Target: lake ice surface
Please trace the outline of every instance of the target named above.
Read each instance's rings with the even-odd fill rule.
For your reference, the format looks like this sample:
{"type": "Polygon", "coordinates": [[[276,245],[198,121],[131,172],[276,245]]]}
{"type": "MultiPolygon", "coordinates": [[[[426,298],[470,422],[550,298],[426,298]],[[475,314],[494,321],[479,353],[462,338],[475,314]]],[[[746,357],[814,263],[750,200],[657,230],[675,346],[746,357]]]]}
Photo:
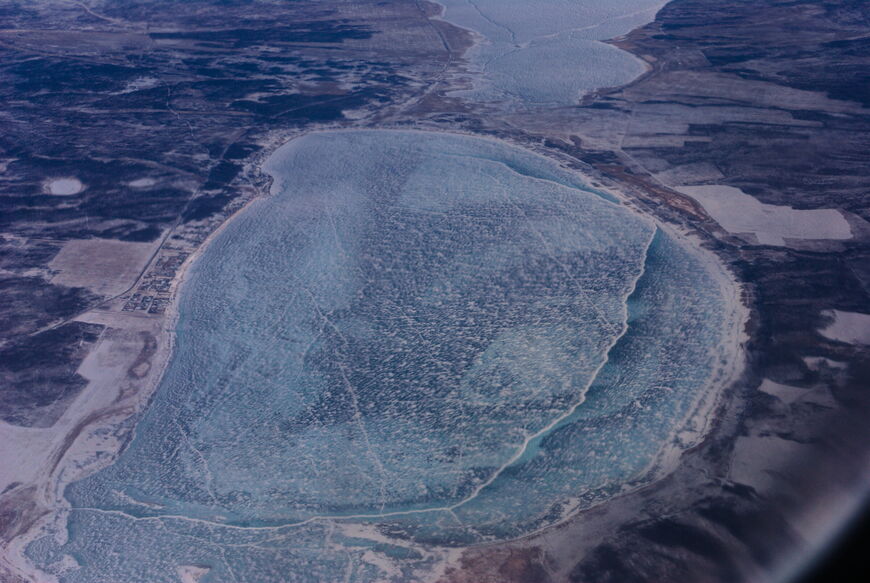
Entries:
{"type": "Polygon", "coordinates": [[[549,160],[498,141],[456,135],[403,131],[347,131],[308,134],[281,147],[266,166],[275,179],[272,197],[255,202],[221,232],[193,267],[181,295],[176,353],[128,448],[112,466],[67,487],[71,509],[66,540],[40,539],[28,548],[29,557],[65,583],[158,583],[178,581],[179,569],[208,569],[203,582],[409,581],[436,559],[430,549],[514,537],[560,520],[567,511],[609,497],[643,476],[680,429],[718,363],[724,316],[722,289],[700,258],[654,224],[585,185],[549,160]]]}
{"type": "Polygon", "coordinates": [[[662,0],[540,0],[532,3],[527,0],[438,0],[445,7],[444,20],[479,33],[484,38],[468,54],[472,67],[480,75],[474,79],[474,90],[458,92],[462,96],[481,101],[504,101],[526,104],[572,105],[583,95],[597,89],[625,85],[644,72],[645,66],[639,59],[613,46],[600,42],[626,33],[652,20],[659,9],[666,3],[662,0]]]}

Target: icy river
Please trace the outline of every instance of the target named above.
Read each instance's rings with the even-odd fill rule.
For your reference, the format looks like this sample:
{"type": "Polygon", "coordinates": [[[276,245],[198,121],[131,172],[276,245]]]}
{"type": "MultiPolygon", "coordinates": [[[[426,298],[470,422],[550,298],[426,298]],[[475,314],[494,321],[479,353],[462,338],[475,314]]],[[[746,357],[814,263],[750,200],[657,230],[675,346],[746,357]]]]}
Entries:
{"type": "Polygon", "coordinates": [[[456,92],[461,96],[478,101],[510,103],[521,106],[565,106],[574,104],[584,95],[597,89],[620,86],[630,82],[645,71],[645,64],[633,55],[601,41],[620,36],[652,20],[657,12],[666,2],[662,0],[547,0],[543,3],[524,0],[438,0],[446,8],[443,19],[477,33],[478,42],[467,54],[475,74],[472,89],[456,92]]]}

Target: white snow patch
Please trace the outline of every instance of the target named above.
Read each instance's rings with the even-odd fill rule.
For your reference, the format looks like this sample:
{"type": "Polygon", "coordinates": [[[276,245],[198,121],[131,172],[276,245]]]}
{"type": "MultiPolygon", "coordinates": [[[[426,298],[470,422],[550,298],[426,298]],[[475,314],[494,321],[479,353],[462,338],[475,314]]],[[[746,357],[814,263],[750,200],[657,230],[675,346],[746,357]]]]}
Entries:
{"type": "Polygon", "coordinates": [[[758,390],[773,396],[788,404],[796,401],[807,394],[809,390],[777,383],[769,379],[764,379],[758,390]]]}
{"type": "Polygon", "coordinates": [[[859,344],[870,345],[870,314],[866,314],[854,312],[849,312],[838,310],[824,310],[823,314],[834,318],[833,323],[818,331],[827,338],[851,344],[859,344]]]}
{"type": "Polygon", "coordinates": [[[828,358],[815,356],[817,357],[804,357],[803,360],[808,368],[813,371],[819,371],[824,368],[844,370],[848,368],[848,364],[844,362],[832,360],[828,358]]]}
{"type": "Polygon", "coordinates": [[[362,561],[376,567],[383,573],[385,577],[391,580],[395,580],[402,575],[402,570],[386,557],[371,550],[366,550],[362,556],[362,561]]]}
{"type": "Polygon", "coordinates": [[[81,181],[73,177],[66,177],[52,180],[47,183],[46,188],[48,192],[53,195],[65,196],[77,194],[82,191],[84,187],[81,181]]]}
{"type": "Polygon", "coordinates": [[[769,436],[754,436],[740,437],[736,440],[732,464],[730,469],[729,478],[738,483],[749,485],[762,494],[773,492],[782,492],[784,484],[782,476],[774,469],[782,466],[783,460],[796,459],[802,459],[815,449],[814,445],[801,443],[771,435],[769,436]]]}
{"type": "Polygon", "coordinates": [[[210,570],[209,568],[205,567],[186,565],[182,565],[177,568],[177,572],[180,578],[181,583],[198,583],[210,570]]]}
{"type": "Polygon", "coordinates": [[[799,402],[806,403],[810,403],[826,407],[836,407],[837,405],[826,386],[822,386],[814,388],[801,388],[777,383],[769,379],[764,379],[758,389],[777,398],[786,404],[790,404],[799,402]]]}
{"type": "Polygon", "coordinates": [[[836,209],[799,210],[786,206],[765,204],[737,188],[723,185],[704,185],[700,186],[678,186],[676,190],[691,197],[700,203],[713,219],[730,233],[753,233],[761,244],[768,245],[787,246],[786,239],[803,239],[816,240],[825,239],[842,240],[851,239],[853,235],[849,224],[841,212],[836,209]]]}
{"type": "Polygon", "coordinates": [[[35,483],[40,473],[40,465],[32,461],[49,458],[54,444],[53,440],[54,434],[50,428],[37,428],[16,426],[0,421],[0,441],[3,445],[0,449],[0,492],[15,483],[35,483]]]}
{"type": "Polygon", "coordinates": [[[159,241],[145,243],[120,241],[107,239],[73,239],[65,243],[58,254],[49,263],[49,268],[57,273],[51,279],[51,283],[73,287],[84,287],[100,295],[113,296],[121,293],[134,284],[142,271],[148,263],[159,241]]]}
{"type": "Polygon", "coordinates": [[[152,186],[156,183],[155,179],[148,177],[144,177],[129,182],[128,185],[129,187],[138,189],[141,188],[147,188],[152,186]]]}
{"type": "Polygon", "coordinates": [[[115,93],[115,95],[122,94],[126,94],[152,88],[157,86],[161,83],[159,79],[152,77],[140,77],[128,82],[122,90],[115,93]]]}

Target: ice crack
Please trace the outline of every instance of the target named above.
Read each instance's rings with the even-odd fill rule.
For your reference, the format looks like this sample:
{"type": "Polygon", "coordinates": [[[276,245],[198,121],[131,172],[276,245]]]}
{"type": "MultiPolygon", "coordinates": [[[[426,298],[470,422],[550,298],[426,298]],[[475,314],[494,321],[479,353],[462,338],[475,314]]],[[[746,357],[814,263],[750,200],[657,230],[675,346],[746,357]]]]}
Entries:
{"type": "Polygon", "coordinates": [[[467,0],[468,4],[485,20],[496,27],[506,31],[510,36],[512,44],[517,44],[517,38],[515,32],[509,27],[494,20],[482,11],[476,2],[472,0],[467,0]]]}

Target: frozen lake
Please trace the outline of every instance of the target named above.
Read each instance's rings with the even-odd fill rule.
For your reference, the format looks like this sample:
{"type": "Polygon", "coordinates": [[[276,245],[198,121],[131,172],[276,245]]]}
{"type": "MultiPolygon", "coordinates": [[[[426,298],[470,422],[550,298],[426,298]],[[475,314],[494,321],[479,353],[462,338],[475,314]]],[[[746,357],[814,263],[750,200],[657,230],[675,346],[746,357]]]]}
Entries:
{"type": "Polygon", "coordinates": [[[29,556],[64,582],[177,583],[180,572],[205,569],[204,583],[240,581],[409,581],[435,560],[431,549],[514,537],[556,522],[571,511],[613,495],[641,481],[686,438],[686,423],[724,359],[727,292],[706,262],[671,235],[608,196],[593,191],[550,160],[492,139],[406,131],[340,131],[308,134],[281,147],[266,166],[275,179],[272,197],[255,202],[223,230],[193,267],[181,296],[176,353],[131,443],[115,464],[67,488],[72,508],[66,542],[45,538],[30,545],[29,556]]]}
{"type": "Polygon", "coordinates": [[[468,53],[472,67],[480,75],[474,79],[474,90],[461,92],[466,97],[482,101],[505,101],[523,104],[571,105],[577,102],[581,96],[597,89],[626,84],[644,72],[645,66],[639,59],[624,51],[600,41],[622,35],[652,20],[657,12],[666,2],[662,0],[544,0],[533,2],[525,0],[438,0],[446,9],[443,19],[481,34],[481,42],[468,53]]]}

